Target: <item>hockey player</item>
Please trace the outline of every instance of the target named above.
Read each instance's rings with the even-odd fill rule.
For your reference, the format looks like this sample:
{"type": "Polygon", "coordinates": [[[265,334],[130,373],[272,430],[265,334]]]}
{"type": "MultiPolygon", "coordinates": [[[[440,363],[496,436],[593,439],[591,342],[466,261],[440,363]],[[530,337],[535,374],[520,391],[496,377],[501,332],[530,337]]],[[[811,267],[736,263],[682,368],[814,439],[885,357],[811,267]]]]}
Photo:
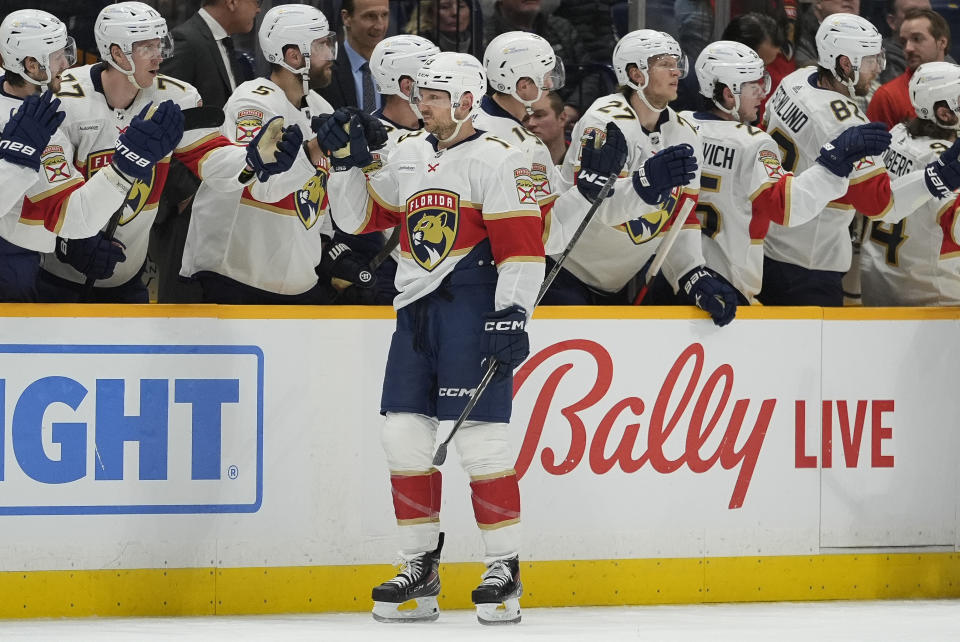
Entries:
{"type": "Polygon", "coordinates": [[[862,157],[882,153],[889,143],[889,134],[877,125],[863,125],[843,130],[831,143],[821,148],[815,163],[797,177],[782,168],[778,145],[768,134],[748,124],[757,119],[757,110],[769,91],[770,81],[760,57],[747,45],[730,41],[718,41],[708,45],[698,57],[695,67],[701,93],[712,104],[708,110],[680,115],[697,125],[704,147],[700,195],[697,208],[703,234],[703,250],[707,265],[736,287],[741,296],[741,303],[753,302],[762,285],[763,261],[763,241],[772,222],[784,226],[801,225],[820,213],[828,203],[843,196],[848,188],[847,176],[862,157]]]}
{"type": "MultiPolygon", "coordinates": [[[[192,85],[158,74],[159,62],[171,53],[172,45],[164,19],[152,8],[142,2],[122,2],[105,6],[95,21],[95,37],[102,61],[63,73],[59,95],[67,116],[61,128],[74,147],[72,162],[88,180],[109,164],[115,153],[117,134],[129,129],[134,118],[150,105],[170,101],[183,110],[201,106],[200,95],[192,85]]],[[[117,247],[102,233],[91,239],[57,244],[57,252],[45,254],[38,287],[42,301],[76,301],[82,294],[87,277],[98,278],[92,297],[97,301],[148,303],[148,293],[141,279],[150,230],[169,167],[169,158],[163,158],[154,169],[139,172],[120,213],[115,239],[124,248],[125,260],[117,265],[111,277],[87,267],[103,254],[103,249],[117,247]]],[[[286,170],[283,156],[267,165],[257,144],[244,149],[233,145],[212,126],[188,130],[176,140],[173,154],[198,176],[219,189],[233,190],[243,169],[248,165],[261,169],[262,177],[286,170]]]]}
{"type": "MultiPolygon", "coordinates": [[[[398,35],[383,39],[374,47],[369,64],[375,87],[382,98],[382,108],[371,114],[380,120],[388,137],[384,147],[373,153],[375,167],[382,166],[401,139],[427,135],[418,116],[412,109],[409,98],[416,73],[425,61],[441,50],[426,38],[414,35],[398,35]]],[[[400,226],[389,230],[361,235],[349,235],[337,230],[331,252],[338,250],[337,262],[362,262],[363,266],[380,261],[379,268],[371,278],[374,289],[353,287],[344,292],[338,302],[391,304],[398,293],[393,285],[400,256],[399,244],[400,226]]],[[[323,263],[322,267],[329,263],[336,267],[336,261],[323,263]]]]}
{"type": "Polygon", "coordinates": [[[924,172],[925,178],[931,182],[934,175],[941,177],[943,186],[906,219],[888,215],[881,221],[874,222],[869,238],[861,248],[861,273],[864,305],[895,306],[960,306],[960,201],[951,188],[960,184],[956,159],[960,149],[956,141],[960,112],[960,67],[946,62],[933,62],[919,66],[910,81],[909,90],[911,102],[918,116],[905,124],[898,124],[891,132],[893,141],[883,158],[895,192],[902,181],[909,180],[918,168],[931,168],[935,173],[924,172]]]}
{"type": "Polygon", "coordinates": [[[439,525],[442,474],[431,465],[438,421],[456,419],[468,400],[462,393],[477,386],[485,369],[483,359],[497,359],[499,372],[454,440],[464,468],[470,476],[475,516],[483,537],[487,570],[472,596],[481,623],[520,621],[519,490],[507,436],[512,394],[512,372],[530,351],[525,327],[545,272],[540,210],[529,188],[529,168],[525,154],[498,138],[475,130],[470,119],[487,87],[483,66],[467,53],[437,53],[418,71],[411,100],[420,112],[428,135],[408,137],[396,146],[383,168],[367,177],[358,169],[371,161],[357,117],[351,121],[349,136],[333,117],[326,132],[317,132],[322,148],[335,149],[349,141],[347,157],[332,159],[331,210],[340,228],[355,233],[402,226],[395,306],[398,317],[385,375],[381,412],[386,416],[381,437],[390,470],[395,512],[402,535],[405,565],[396,577],[373,589],[374,617],[380,620],[436,619],[440,583],[437,571],[442,541],[439,525]],[[412,611],[398,608],[412,599],[417,603],[412,611]]]}
{"type": "MultiPolygon", "coordinates": [[[[916,172],[908,180],[900,181],[895,192],[891,191],[890,178],[879,156],[868,156],[855,163],[846,194],[828,204],[823,212],[800,226],[771,228],[765,240],[763,282],[759,300],[767,305],[806,305],[839,306],[843,304],[842,278],[851,266],[852,249],[849,228],[855,209],[871,220],[889,215],[902,217],[930,198],[933,189],[925,184],[923,172],[916,172]]],[[[783,169],[800,175],[815,163],[824,142],[833,139],[850,126],[867,122],[852,98],[864,94],[884,65],[880,33],[867,20],[855,15],[839,13],[826,17],[816,33],[819,67],[800,69],[785,78],[766,107],[764,130],[780,145],[783,169]]],[[[941,165],[928,169],[941,181],[946,178],[941,165]]]]}
{"type": "MultiPolygon", "coordinates": [[[[329,283],[319,281],[317,269],[324,255],[323,240],[334,235],[327,211],[328,163],[312,135],[305,146],[291,146],[289,151],[295,159],[292,169],[268,181],[244,187],[235,182],[232,191],[222,191],[204,181],[197,192],[183,255],[181,276],[195,278],[201,283],[205,302],[243,304],[320,304],[329,302],[334,295],[329,283]]],[[[241,83],[226,103],[222,134],[234,144],[247,145],[275,116],[305,132],[311,132],[311,119],[334,111],[327,101],[309,88],[311,81],[321,86],[328,85],[337,50],[337,40],[321,10],[308,5],[293,4],[274,7],[264,15],[259,31],[259,45],[272,70],[269,76],[241,83]]]]}
{"type": "Polygon", "coordinates": [[[531,170],[529,181],[542,212],[544,223],[544,245],[547,254],[559,254],[564,250],[609,175],[620,173],[627,156],[626,143],[622,134],[612,122],[600,137],[603,144],[600,154],[588,154],[588,162],[581,166],[575,190],[571,190],[572,183],[564,181],[552,160],[549,149],[538,137],[523,126],[522,119],[533,112],[532,105],[547,91],[561,89],[564,84],[564,66],[549,43],[539,35],[520,31],[512,31],[497,35],[485,49],[484,64],[492,95],[483,97],[474,120],[474,127],[503,140],[527,153],[531,170]]]}
{"type": "MultiPolygon", "coordinates": [[[[58,111],[60,100],[51,100],[50,92],[59,90],[62,74],[75,59],[75,46],[63,23],[51,14],[36,10],[22,10],[9,13],[0,24],[0,53],[6,73],[0,79],[0,124],[4,124],[0,158],[23,167],[12,176],[5,174],[4,189],[13,192],[4,196],[0,225],[0,301],[27,302],[38,300],[36,286],[42,252],[54,252],[58,235],[66,240],[93,236],[122,203],[137,174],[150,171],[157,160],[169,152],[182,130],[182,117],[175,105],[161,105],[150,122],[138,117],[127,132],[112,132],[113,140],[127,152],[104,164],[102,175],[85,182],[83,175],[71,166],[75,150],[63,132],[57,130],[65,115],[58,111]],[[21,176],[24,168],[32,173],[27,179],[21,176]]],[[[108,271],[121,252],[119,247],[106,242],[101,262],[92,253],[82,257],[95,269],[108,271]]]]}

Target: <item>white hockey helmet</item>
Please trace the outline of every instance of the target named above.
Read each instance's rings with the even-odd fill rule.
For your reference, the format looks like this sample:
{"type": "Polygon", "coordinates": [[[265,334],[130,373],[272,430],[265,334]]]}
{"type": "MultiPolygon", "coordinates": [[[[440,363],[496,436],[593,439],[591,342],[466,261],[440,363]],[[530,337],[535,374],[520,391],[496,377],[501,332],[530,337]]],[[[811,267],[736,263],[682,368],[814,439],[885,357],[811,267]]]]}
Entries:
{"type": "Polygon", "coordinates": [[[404,77],[415,78],[421,66],[431,57],[440,52],[439,48],[427,39],[416,35],[397,35],[383,39],[375,46],[370,59],[370,69],[377,92],[384,95],[394,95],[406,97],[400,89],[400,80],[404,77]]]}
{"type": "Polygon", "coordinates": [[[102,9],[96,20],[94,28],[96,42],[102,60],[128,76],[132,77],[135,71],[133,56],[134,44],[145,41],[160,39],[160,55],[165,59],[173,55],[173,42],[169,35],[165,19],[153,8],[142,2],[129,1],[108,5],[102,9]],[[131,70],[124,70],[112,59],[111,48],[113,44],[118,45],[123,54],[127,56],[131,66],[131,70]]]}
{"type": "Polygon", "coordinates": [[[558,58],[549,42],[539,35],[521,31],[511,31],[496,36],[486,48],[483,60],[489,83],[494,90],[511,95],[522,103],[527,109],[528,113],[532,113],[532,104],[541,98],[544,90],[556,90],[563,87],[565,79],[565,72],[562,60],[558,58]],[[530,101],[522,99],[517,93],[517,84],[523,78],[529,78],[536,84],[538,91],[536,98],[530,101]]]}
{"type": "Polygon", "coordinates": [[[57,61],[58,57],[62,56],[61,63],[65,69],[76,62],[76,48],[74,39],[67,34],[66,26],[56,17],[46,12],[32,9],[13,11],[5,17],[0,25],[0,55],[5,69],[21,76],[26,80],[34,84],[44,86],[51,81],[51,60],[57,61]],[[24,63],[27,56],[36,59],[46,77],[40,81],[29,76],[24,63]]]}
{"type": "Polygon", "coordinates": [[[619,84],[636,90],[638,96],[651,111],[660,112],[664,108],[657,108],[650,104],[643,91],[649,82],[649,59],[659,56],[670,56],[675,58],[681,79],[687,76],[688,68],[688,61],[677,41],[667,33],[649,29],[640,29],[629,33],[619,40],[613,52],[613,65],[619,84]],[[643,74],[643,85],[638,85],[630,80],[628,69],[630,65],[636,65],[643,74]]]}
{"type": "Polygon", "coordinates": [[[745,84],[760,82],[757,86],[765,97],[770,92],[771,80],[759,55],[751,47],[738,42],[721,40],[708,44],[699,55],[695,64],[696,73],[702,95],[713,100],[719,109],[739,119],[740,97],[745,84]],[[728,87],[733,94],[735,103],[731,110],[716,101],[715,93],[718,83],[728,87]]]}
{"type": "Polygon", "coordinates": [[[453,134],[442,142],[456,138],[463,123],[469,121],[479,108],[481,98],[485,93],[487,83],[485,71],[479,60],[469,54],[453,52],[440,52],[426,61],[417,73],[410,97],[411,106],[418,117],[423,119],[418,106],[422,102],[421,89],[430,89],[449,92],[451,103],[450,111],[452,119],[458,124],[453,134]],[[469,92],[473,98],[471,110],[462,120],[456,118],[455,110],[460,106],[462,97],[469,92]]]}
{"type": "MultiPolygon", "coordinates": [[[[949,108],[960,116],[960,66],[947,62],[931,62],[920,65],[916,70],[910,80],[908,90],[911,102],[917,114],[921,118],[932,121],[943,127],[947,127],[936,118],[935,111],[935,104],[944,100],[949,108]]],[[[959,124],[952,128],[958,128],[959,124]]]]}
{"type": "Polygon", "coordinates": [[[336,34],[330,30],[328,21],[322,12],[315,7],[303,4],[283,4],[270,9],[263,18],[259,32],[259,41],[260,47],[267,61],[280,66],[296,74],[309,74],[310,60],[314,55],[321,60],[335,60],[338,48],[336,34]],[[299,70],[291,67],[284,61],[284,48],[288,46],[296,46],[305,59],[305,66],[299,70]]]}
{"type": "Polygon", "coordinates": [[[815,38],[818,54],[818,65],[831,71],[840,82],[847,86],[853,97],[853,89],[859,78],[859,73],[865,59],[875,55],[881,72],[885,67],[885,59],[882,44],[882,37],[876,27],[867,20],[859,16],[845,13],[836,13],[824,18],[817,31],[815,38]],[[837,61],[842,56],[846,56],[850,60],[854,78],[845,80],[837,73],[837,61]]]}

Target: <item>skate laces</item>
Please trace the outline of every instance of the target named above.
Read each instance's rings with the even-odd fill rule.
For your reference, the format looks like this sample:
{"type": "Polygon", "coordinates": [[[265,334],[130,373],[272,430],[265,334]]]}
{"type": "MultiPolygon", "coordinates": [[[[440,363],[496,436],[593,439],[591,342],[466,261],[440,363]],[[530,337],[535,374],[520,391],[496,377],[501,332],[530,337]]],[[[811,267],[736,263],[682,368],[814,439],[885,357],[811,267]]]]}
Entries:
{"type": "Polygon", "coordinates": [[[482,577],[481,586],[491,586],[499,588],[513,580],[513,576],[508,564],[508,559],[494,561],[488,568],[482,577]]]}
{"type": "Polygon", "coordinates": [[[401,554],[399,563],[400,569],[397,575],[386,583],[396,585],[401,588],[405,588],[416,582],[422,571],[427,556],[425,552],[411,556],[401,554]]]}

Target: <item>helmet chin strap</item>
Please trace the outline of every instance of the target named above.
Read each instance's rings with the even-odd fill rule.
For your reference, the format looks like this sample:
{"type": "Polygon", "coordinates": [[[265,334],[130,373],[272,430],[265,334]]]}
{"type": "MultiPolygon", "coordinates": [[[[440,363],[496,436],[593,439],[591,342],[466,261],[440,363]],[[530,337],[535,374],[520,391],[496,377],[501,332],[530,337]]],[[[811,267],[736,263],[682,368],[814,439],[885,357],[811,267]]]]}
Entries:
{"type": "Polygon", "coordinates": [[[533,105],[536,102],[543,96],[543,88],[538,85],[538,92],[536,97],[531,101],[525,100],[516,93],[516,88],[511,95],[523,105],[527,115],[532,116],[534,112],[533,105]]]}
{"type": "Polygon", "coordinates": [[[859,79],[859,68],[853,68],[853,80],[845,80],[834,70],[834,75],[840,83],[846,87],[851,98],[856,98],[856,85],[859,79]]]}
{"type": "Polygon", "coordinates": [[[644,90],[649,81],[648,74],[644,72],[644,84],[639,86],[635,85],[637,95],[647,108],[652,111],[659,114],[667,107],[658,108],[653,106],[646,97],[644,90]]]}
{"type": "Polygon", "coordinates": [[[459,134],[463,124],[469,120],[470,120],[470,116],[462,120],[458,120],[455,115],[455,111],[459,105],[457,106],[451,106],[451,118],[457,124],[452,134],[448,138],[439,139],[439,142],[443,144],[447,144],[454,140],[459,134]]]}
{"type": "Polygon", "coordinates": [[[721,111],[731,116],[740,123],[742,120],[739,112],[740,104],[740,95],[732,92],[734,100],[734,105],[732,109],[728,109],[714,99],[713,100],[714,105],[721,111]]]}

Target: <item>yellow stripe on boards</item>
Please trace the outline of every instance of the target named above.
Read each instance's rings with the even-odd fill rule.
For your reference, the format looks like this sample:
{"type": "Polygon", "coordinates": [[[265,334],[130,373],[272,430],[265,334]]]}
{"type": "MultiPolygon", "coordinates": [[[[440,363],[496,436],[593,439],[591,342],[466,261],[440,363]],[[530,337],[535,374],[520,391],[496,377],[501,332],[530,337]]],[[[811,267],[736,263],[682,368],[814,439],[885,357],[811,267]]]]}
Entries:
{"type": "MultiPolygon", "coordinates": [[[[790,556],[557,561],[521,562],[525,607],[604,606],[853,599],[960,598],[960,553],[894,553],[790,556]]],[[[397,568],[387,565],[250,568],[27,571],[0,573],[0,618],[92,616],[222,615],[364,611],[371,609],[370,589],[393,576],[397,568]]],[[[440,600],[441,609],[471,609],[470,593],[480,581],[484,566],[478,562],[441,564],[442,590],[440,600]]]]}

